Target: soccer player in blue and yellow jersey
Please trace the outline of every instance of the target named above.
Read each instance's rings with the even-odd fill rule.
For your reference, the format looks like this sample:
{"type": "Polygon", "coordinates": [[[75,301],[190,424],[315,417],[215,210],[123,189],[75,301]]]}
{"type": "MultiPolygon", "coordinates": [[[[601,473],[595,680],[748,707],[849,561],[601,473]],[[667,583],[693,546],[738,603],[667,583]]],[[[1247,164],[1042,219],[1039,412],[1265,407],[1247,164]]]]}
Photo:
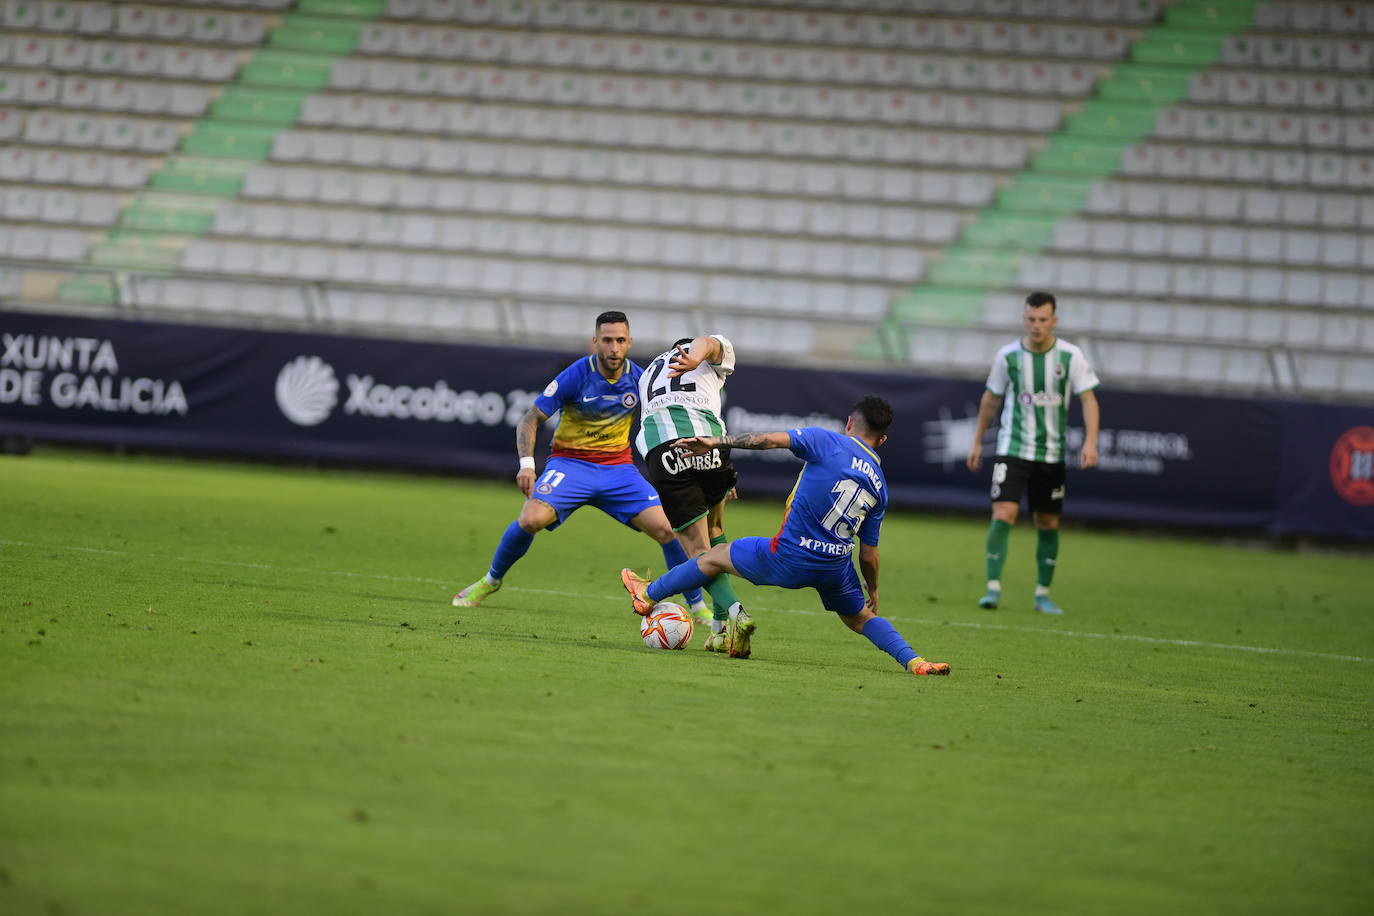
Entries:
{"type": "MultiPolygon", "coordinates": [[[[682,589],[700,586],[722,572],[737,575],[755,584],[816,589],[825,608],[832,611],[854,632],[861,633],[913,675],[948,675],[949,664],[928,662],[915,652],[885,618],[877,616],[880,529],[889,495],[876,449],[885,441],[892,418],[891,406],[880,398],[869,396],[858,400],[847,419],[844,435],[817,426],[759,434],[697,437],[678,441],[686,454],[703,454],[716,448],[789,449],[806,463],[789,498],[781,529],[773,538],[747,537],[715,546],[695,560],[676,567],[650,583],[626,569],[620,574],[637,614],[648,614],[656,602],[682,589]],[[855,535],[859,541],[859,564],[868,593],[867,601],[852,560],[855,535]]],[[[752,626],[747,632],[730,629],[729,655],[748,658],[752,626]]]]}
{"type": "MultiPolygon", "coordinates": [[[[527,552],[537,531],[556,528],[582,505],[592,505],[619,521],[647,534],[660,544],[669,567],[688,560],[667,519],[659,497],[634,465],[629,442],[638,403],[638,383],[643,370],[626,357],[632,341],[626,314],[612,310],[597,316],[592,354],[573,363],[550,382],[517,424],[516,442],[520,468],[515,480],[526,500],[517,519],[509,525],[500,540],[487,574],[453,596],[453,606],[474,607],[500,588],[507,571],[527,552]],[[559,410],[561,415],[542,476],[536,476],[533,451],[539,426],[559,410]]],[[[705,610],[699,588],[683,592],[695,612],[705,610]]]]}

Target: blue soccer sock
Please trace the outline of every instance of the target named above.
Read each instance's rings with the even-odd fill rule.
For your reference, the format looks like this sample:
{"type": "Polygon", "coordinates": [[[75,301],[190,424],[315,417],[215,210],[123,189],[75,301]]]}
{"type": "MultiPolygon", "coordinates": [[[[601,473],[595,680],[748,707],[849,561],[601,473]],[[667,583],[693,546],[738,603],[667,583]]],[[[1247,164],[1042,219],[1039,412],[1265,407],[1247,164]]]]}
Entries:
{"type": "Polygon", "coordinates": [[[905,669],[910,660],[918,656],[898,631],[884,617],[876,616],[866,622],[861,631],[876,647],[890,655],[905,669]]]}
{"type": "MultiPolygon", "coordinates": [[[[670,570],[686,562],[688,558],[684,549],[679,541],[675,538],[671,541],[661,545],[664,558],[667,566],[670,570]]],[[[700,587],[692,587],[681,591],[690,608],[703,603],[702,593],[700,587]]]]}
{"type": "Polygon", "coordinates": [[[517,521],[513,521],[504,532],[496,549],[488,575],[493,580],[501,580],[509,570],[529,550],[535,535],[524,531],[517,521]]]}
{"type": "Polygon", "coordinates": [[[651,600],[657,603],[674,594],[681,592],[685,593],[690,589],[699,592],[700,587],[713,578],[704,574],[696,560],[687,560],[675,566],[648,586],[646,593],[651,600]]]}

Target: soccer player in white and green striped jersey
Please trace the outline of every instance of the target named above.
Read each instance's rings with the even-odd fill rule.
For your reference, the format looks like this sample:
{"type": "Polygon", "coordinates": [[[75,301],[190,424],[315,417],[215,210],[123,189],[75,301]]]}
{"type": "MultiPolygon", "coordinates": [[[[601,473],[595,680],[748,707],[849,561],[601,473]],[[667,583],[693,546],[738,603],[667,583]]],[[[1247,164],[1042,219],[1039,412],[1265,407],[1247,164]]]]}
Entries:
{"type": "Polygon", "coordinates": [[[1034,609],[1051,615],[1063,612],[1048,596],[1058,559],[1060,517],[1065,493],[1065,442],[1070,400],[1076,394],[1082,405],[1085,434],[1078,465],[1084,469],[1096,466],[1100,413],[1094,390],[1100,382],[1081,349],[1056,337],[1057,303],[1052,293],[1033,292],[1027,297],[1023,313],[1026,336],[998,350],[983,393],[967,464],[973,472],[982,466],[982,438],[996,414],[1001,414],[991,481],[992,520],[986,541],[987,592],[978,602],[984,609],[995,609],[1000,601],[1002,569],[1007,555],[1010,530],[1016,521],[1023,496],[1027,496],[1037,530],[1037,580],[1034,609]]]}
{"type": "MultiPolygon", "coordinates": [[[[648,364],[640,378],[641,428],[635,444],[645,461],[646,477],[659,493],[664,510],[689,559],[705,554],[711,546],[726,541],[723,531],[723,503],[733,489],[736,478],[728,448],[713,448],[704,455],[684,456],[673,444],[682,439],[725,435],[720,391],[735,368],[734,345],[721,334],[682,339],[648,364]]],[[[706,586],[713,602],[713,615],[705,649],[747,659],[754,623],[741,605],[728,575],[719,575],[706,586]]]]}

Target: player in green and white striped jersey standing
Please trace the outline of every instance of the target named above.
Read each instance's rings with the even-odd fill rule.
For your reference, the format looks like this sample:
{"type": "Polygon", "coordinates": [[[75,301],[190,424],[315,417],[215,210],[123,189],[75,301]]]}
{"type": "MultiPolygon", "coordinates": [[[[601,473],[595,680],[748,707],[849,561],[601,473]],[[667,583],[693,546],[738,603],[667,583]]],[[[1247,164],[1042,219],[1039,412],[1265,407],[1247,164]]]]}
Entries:
{"type": "Polygon", "coordinates": [[[1037,583],[1033,607],[1046,614],[1063,613],[1048,595],[1057,564],[1060,520],[1065,492],[1065,442],[1070,399],[1077,394],[1082,405],[1085,434],[1078,465],[1084,469],[1096,466],[1100,413],[1094,390],[1100,382],[1081,349],[1054,336],[1058,309],[1054,295],[1035,291],[1027,297],[1023,313],[1026,336],[998,350],[983,393],[967,465],[974,472],[982,466],[982,437],[1000,410],[1001,416],[991,480],[992,520],[986,542],[987,591],[978,603],[981,608],[995,609],[1000,601],[1002,568],[1006,560],[1010,530],[1015,523],[1023,496],[1027,496],[1037,529],[1037,583]]]}
{"type": "MultiPolygon", "coordinates": [[[[715,544],[727,541],[723,533],[723,503],[735,486],[736,474],[731,464],[729,448],[713,448],[704,455],[692,456],[680,453],[673,444],[683,438],[725,435],[720,392],[736,365],[732,342],[720,334],[681,339],[647,366],[640,379],[641,428],[635,445],[645,460],[647,478],[659,493],[666,516],[689,558],[699,557],[715,544]]],[[[720,575],[705,587],[713,602],[713,620],[704,648],[747,659],[755,624],[741,605],[728,575],[720,575]]]]}

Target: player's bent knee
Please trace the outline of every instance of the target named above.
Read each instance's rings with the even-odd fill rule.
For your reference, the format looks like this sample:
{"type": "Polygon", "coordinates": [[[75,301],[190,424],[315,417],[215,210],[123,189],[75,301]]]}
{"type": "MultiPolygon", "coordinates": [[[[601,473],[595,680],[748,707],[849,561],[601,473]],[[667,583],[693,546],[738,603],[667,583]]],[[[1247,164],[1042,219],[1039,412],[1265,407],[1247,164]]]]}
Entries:
{"type": "Polygon", "coordinates": [[[876,616],[873,612],[865,606],[860,612],[852,614],[836,614],[844,624],[855,633],[861,633],[864,626],[868,620],[876,616]]]}
{"type": "Polygon", "coordinates": [[[522,530],[530,534],[538,533],[556,521],[557,513],[550,505],[539,500],[532,499],[527,501],[522,509],[517,521],[522,530]]]}
{"type": "Polygon", "coordinates": [[[697,558],[698,566],[702,573],[713,577],[722,574],[735,574],[736,572],[730,559],[730,545],[726,543],[711,548],[697,558]]]}

